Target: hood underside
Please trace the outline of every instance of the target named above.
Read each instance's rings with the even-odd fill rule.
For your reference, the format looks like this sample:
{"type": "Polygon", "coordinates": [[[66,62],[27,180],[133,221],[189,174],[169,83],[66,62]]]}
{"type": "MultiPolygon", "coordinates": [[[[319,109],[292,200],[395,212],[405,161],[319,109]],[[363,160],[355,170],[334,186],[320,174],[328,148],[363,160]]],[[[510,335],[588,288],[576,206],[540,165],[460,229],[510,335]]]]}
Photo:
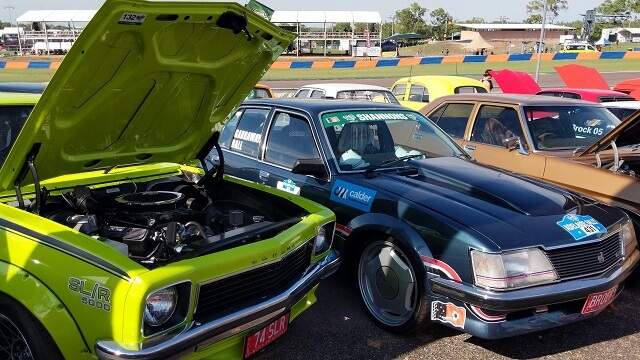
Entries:
{"type": "Polygon", "coordinates": [[[490,73],[502,91],[503,93],[522,94],[535,94],[542,89],[528,73],[520,71],[516,71],[508,69],[502,69],[504,70],[492,71],[490,73]]]}
{"type": "MultiPolygon", "coordinates": [[[[29,154],[35,155],[34,162],[40,180],[67,174],[130,164],[164,162],[187,163],[192,161],[214,131],[222,128],[221,124],[261,78],[273,62],[292,40],[294,35],[277,27],[238,4],[215,2],[170,2],[107,0],[78,38],[46,89],[26,123],[0,172],[0,187],[5,190],[11,187],[29,154]]],[[[32,183],[31,175],[21,185],[32,183]]]]}

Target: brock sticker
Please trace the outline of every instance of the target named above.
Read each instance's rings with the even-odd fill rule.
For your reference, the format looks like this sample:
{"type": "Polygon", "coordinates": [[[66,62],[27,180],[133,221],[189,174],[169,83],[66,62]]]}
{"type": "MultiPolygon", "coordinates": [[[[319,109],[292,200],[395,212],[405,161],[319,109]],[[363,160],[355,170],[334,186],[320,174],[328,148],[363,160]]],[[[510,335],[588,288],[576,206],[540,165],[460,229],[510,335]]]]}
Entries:
{"type": "Polygon", "coordinates": [[[557,224],[570,234],[576,240],[580,240],[594,234],[603,233],[607,232],[605,227],[595,219],[593,217],[586,215],[565,215],[561,221],[557,222],[557,224]]]}

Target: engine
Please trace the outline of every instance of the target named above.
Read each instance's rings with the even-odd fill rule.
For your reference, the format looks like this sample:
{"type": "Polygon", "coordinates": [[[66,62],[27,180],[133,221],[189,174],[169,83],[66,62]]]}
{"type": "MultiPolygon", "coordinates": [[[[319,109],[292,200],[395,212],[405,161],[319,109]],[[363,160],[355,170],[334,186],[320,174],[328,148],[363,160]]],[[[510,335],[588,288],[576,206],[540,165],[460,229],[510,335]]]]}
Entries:
{"type": "MultiPolygon", "coordinates": [[[[227,189],[225,197],[212,199],[194,185],[181,183],[164,183],[156,188],[147,188],[142,191],[125,192],[120,189],[93,190],[86,187],[77,187],[72,191],[56,196],[49,196],[40,214],[50,219],[73,228],[85,234],[114,247],[140,263],[153,264],[160,264],[181,256],[188,256],[193,252],[210,251],[252,242],[273,234],[261,234],[260,229],[268,227],[280,218],[266,215],[267,204],[247,203],[236,199],[252,199],[249,194],[235,194],[236,189],[227,189]]],[[[279,230],[270,228],[271,232],[279,230]]]]}

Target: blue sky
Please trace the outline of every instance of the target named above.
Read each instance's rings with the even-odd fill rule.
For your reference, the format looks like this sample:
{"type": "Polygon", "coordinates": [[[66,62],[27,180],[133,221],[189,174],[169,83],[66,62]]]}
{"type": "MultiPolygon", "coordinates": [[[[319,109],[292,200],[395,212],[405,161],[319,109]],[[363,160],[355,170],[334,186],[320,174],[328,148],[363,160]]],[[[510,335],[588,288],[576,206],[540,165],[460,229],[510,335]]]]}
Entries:
{"type": "MultiPolygon", "coordinates": [[[[390,21],[390,17],[398,10],[408,7],[412,2],[417,2],[430,11],[441,7],[457,20],[466,20],[475,17],[483,18],[488,22],[498,20],[502,17],[508,17],[510,22],[519,22],[527,18],[526,7],[529,0],[431,0],[427,1],[405,0],[390,1],[386,0],[324,0],[320,1],[298,0],[262,0],[264,4],[276,10],[328,10],[379,11],[384,19],[390,21]]],[[[0,20],[9,21],[9,10],[13,19],[29,10],[88,9],[97,9],[103,4],[105,0],[0,0],[0,20]],[[4,7],[13,7],[13,9],[8,9],[4,7]]],[[[605,0],[568,0],[569,10],[560,14],[558,20],[564,21],[581,20],[580,14],[601,4],[605,0]]],[[[248,0],[238,0],[241,4],[245,4],[248,0]]]]}

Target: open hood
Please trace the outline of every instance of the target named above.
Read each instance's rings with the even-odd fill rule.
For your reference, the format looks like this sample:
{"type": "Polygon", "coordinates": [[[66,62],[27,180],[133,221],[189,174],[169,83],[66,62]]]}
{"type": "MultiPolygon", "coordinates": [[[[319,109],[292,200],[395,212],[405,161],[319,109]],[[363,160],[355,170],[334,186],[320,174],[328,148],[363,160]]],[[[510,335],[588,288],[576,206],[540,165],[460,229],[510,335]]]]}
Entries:
{"type": "Polygon", "coordinates": [[[502,91],[503,93],[524,94],[529,94],[533,95],[541,90],[540,86],[535,81],[529,74],[525,72],[503,69],[504,70],[491,71],[490,73],[502,91]]]}
{"type": "Polygon", "coordinates": [[[583,152],[578,157],[602,151],[606,149],[614,142],[617,148],[640,144],[640,112],[636,111],[633,115],[628,118],[610,132],[604,136],[583,152]]]}
{"type": "Polygon", "coordinates": [[[597,69],[575,64],[568,64],[570,65],[554,66],[554,68],[562,79],[566,86],[570,88],[597,89],[604,90],[610,90],[609,86],[604,78],[597,69]]]}
{"type": "MultiPolygon", "coordinates": [[[[166,162],[191,163],[207,141],[242,101],[279,55],[289,44],[295,35],[279,28],[239,4],[203,1],[152,2],[139,0],[107,0],[78,38],[51,80],[27,121],[0,172],[0,189],[11,189],[27,159],[31,157],[40,180],[68,174],[130,164],[166,162]]],[[[26,176],[21,185],[33,183],[32,176],[26,176]]]]}

